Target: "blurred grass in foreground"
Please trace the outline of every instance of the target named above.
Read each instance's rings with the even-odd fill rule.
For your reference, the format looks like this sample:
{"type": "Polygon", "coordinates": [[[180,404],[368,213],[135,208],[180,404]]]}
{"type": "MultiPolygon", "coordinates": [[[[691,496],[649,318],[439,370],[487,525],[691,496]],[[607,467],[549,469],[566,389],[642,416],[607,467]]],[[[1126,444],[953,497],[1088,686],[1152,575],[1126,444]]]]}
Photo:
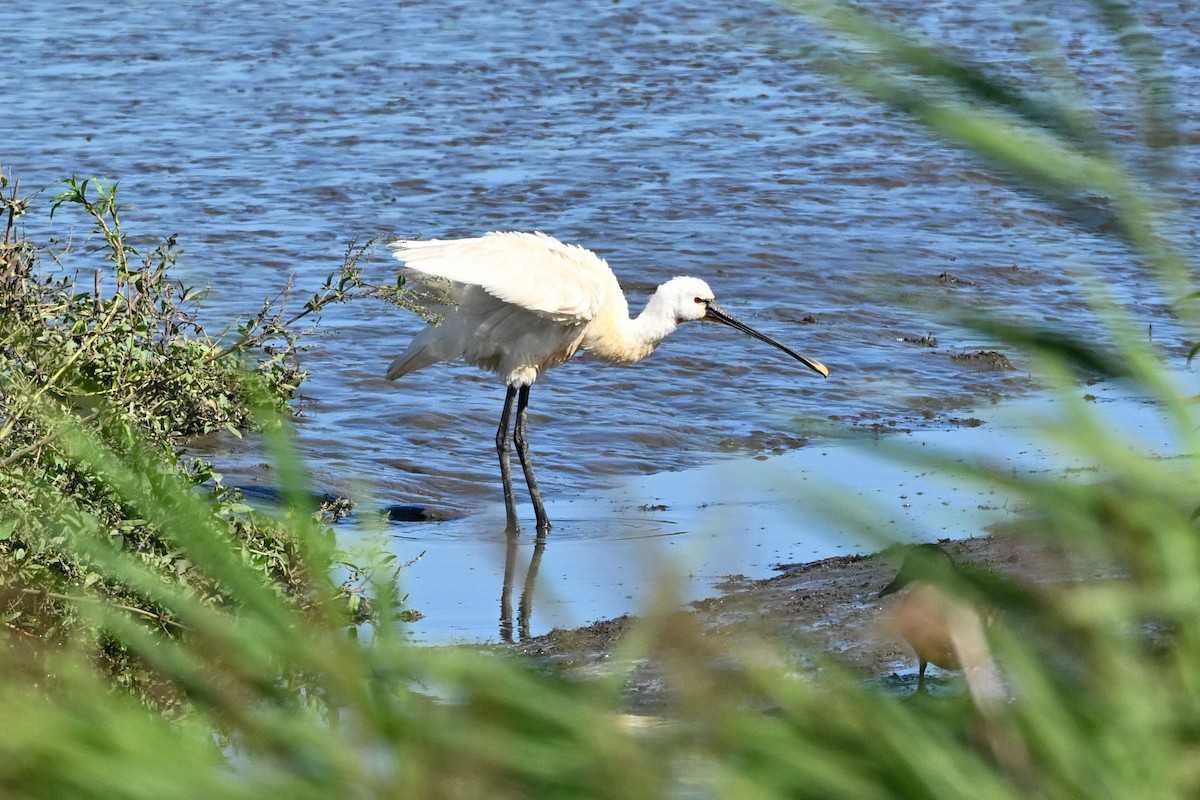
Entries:
{"type": "MultiPolygon", "coordinates": [[[[1058,541],[1079,562],[1103,566],[1106,577],[1059,590],[1039,590],[971,573],[955,588],[997,612],[988,637],[1012,691],[1008,702],[907,702],[865,684],[827,658],[817,679],[797,680],[780,648],[769,641],[727,648],[677,612],[649,613],[625,643],[616,663],[656,657],[667,675],[666,724],[633,729],[622,719],[622,670],[603,678],[567,680],[479,649],[417,649],[384,625],[366,642],[348,636],[339,621],[299,612],[249,578],[246,565],[202,541],[211,532],[191,524],[192,496],[151,486],[69,418],[54,422],[66,458],[103,465],[114,493],[150,519],[160,519],[212,581],[248,589],[236,613],[207,607],[148,577],[136,560],[79,535],[73,544],[172,611],[187,634],[168,642],[117,607],[80,605],[149,665],[178,682],[193,700],[191,715],[168,723],[110,689],[71,644],[35,658],[12,641],[0,659],[0,793],[16,797],[337,797],[836,797],[1193,797],[1200,788],[1200,551],[1194,515],[1200,499],[1194,459],[1141,459],[1075,395],[1077,371],[1101,369],[1155,397],[1187,453],[1197,452],[1194,404],[1177,389],[1135,318],[1092,281],[1106,336],[1084,341],[988,317],[983,322],[995,335],[1030,351],[1045,384],[1060,389],[1068,413],[1047,433],[1057,449],[1084,455],[1099,466],[1102,480],[1069,483],[957,465],[1023,499],[1032,519],[1025,533],[1058,541]]],[[[849,44],[826,65],[859,88],[898,107],[1057,204],[1100,196],[1110,201],[1132,261],[1149,270],[1177,303],[1182,326],[1195,331],[1187,262],[1162,231],[1163,201],[1146,190],[1146,177],[1093,127],[1080,126],[1078,107],[1030,94],[846,8],[797,2],[804,13],[831,26],[849,44]]],[[[1149,96],[1159,96],[1153,51],[1140,38],[1127,49],[1149,96]]],[[[1150,152],[1169,140],[1170,108],[1147,108],[1150,152]]],[[[1134,14],[1122,3],[1096,2],[1106,25],[1128,24],[1134,14]]],[[[373,596],[382,619],[399,604],[388,581],[379,581],[373,596]]],[[[285,436],[274,441],[287,464],[285,436]]]]}

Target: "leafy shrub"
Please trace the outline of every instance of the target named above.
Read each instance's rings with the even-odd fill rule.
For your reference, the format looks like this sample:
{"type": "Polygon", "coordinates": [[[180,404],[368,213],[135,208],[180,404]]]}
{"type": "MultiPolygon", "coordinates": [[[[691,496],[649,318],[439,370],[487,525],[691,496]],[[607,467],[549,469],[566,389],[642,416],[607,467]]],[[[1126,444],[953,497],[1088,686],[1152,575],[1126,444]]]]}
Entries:
{"type": "MultiPolygon", "coordinates": [[[[170,532],[170,514],[154,520],[112,489],[112,465],[82,463],[64,451],[61,428],[69,419],[82,425],[166,507],[178,507],[206,486],[205,512],[192,518],[286,601],[303,609],[327,593],[334,556],[332,545],[321,546],[317,560],[302,555],[296,524],[255,512],[222,484],[210,464],[179,455],[189,438],[222,429],[240,432],[283,414],[304,376],[297,364],[297,321],[344,297],[356,276],[351,259],[337,286],[330,284],[289,320],[280,306],[266,301],[229,342],[208,333],[198,320],[198,292],[175,282],[170,275],[180,251],[173,236],[143,256],[130,245],[121,224],[116,182],[71,179],[51,207],[51,216],[65,205],[81,209],[91,218],[100,247],[86,255],[103,259],[81,289],[81,275],[63,278],[44,275],[39,265],[45,252],[21,237],[20,217],[29,210],[16,182],[0,175],[7,224],[0,250],[0,509],[0,614],[12,642],[48,647],[82,635],[93,640],[98,662],[120,682],[142,691],[152,686],[115,640],[87,624],[78,612],[80,602],[104,602],[124,609],[171,638],[181,631],[171,609],[109,573],[77,546],[80,536],[105,543],[134,556],[165,584],[205,604],[235,609],[240,602],[227,585],[195,568],[193,550],[170,532]]],[[[360,598],[343,595],[360,615],[366,610],[360,598]]]]}

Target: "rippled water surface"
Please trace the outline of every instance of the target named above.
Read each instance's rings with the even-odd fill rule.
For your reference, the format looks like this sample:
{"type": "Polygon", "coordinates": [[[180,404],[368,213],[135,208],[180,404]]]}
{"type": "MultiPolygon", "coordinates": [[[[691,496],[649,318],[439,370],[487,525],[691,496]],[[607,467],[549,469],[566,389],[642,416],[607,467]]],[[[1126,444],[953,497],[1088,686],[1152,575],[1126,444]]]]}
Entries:
{"type": "MultiPolygon", "coordinates": [[[[571,524],[571,504],[590,504],[629,475],[666,473],[735,456],[778,454],[845,427],[944,428],[993,401],[1029,388],[1019,357],[1015,370],[993,370],[955,356],[995,346],[936,312],[995,306],[1081,332],[1093,324],[1070,277],[1085,266],[1098,269],[1162,336],[1171,329],[1164,304],[1097,223],[1074,226],[897,115],[857,99],[811,66],[818,35],[787,11],[766,3],[590,2],[282,2],[264,6],[185,0],[173,3],[9,4],[0,10],[1,165],[45,200],[70,173],[120,178],[130,229],[146,236],[179,234],[185,280],[213,287],[207,310],[215,321],[255,308],[293,273],[306,292],[339,266],[350,241],[380,234],[451,237],[498,229],[540,229],[595,249],[607,258],[632,297],[679,273],[705,277],[730,312],[831,366],[827,382],[727,329],[687,325],[641,366],[620,370],[576,360],[534,388],[531,433],[544,492],[560,506],[562,555],[578,543],[686,533],[680,526],[571,524]]],[[[359,303],[328,313],[309,357],[302,439],[317,486],[374,496],[381,503],[427,502],[469,520],[403,528],[397,548],[425,552],[426,592],[452,597],[472,569],[446,541],[495,541],[499,487],[491,441],[504,389],[463,366],[435,367],[391,385],[379,376],[420,321],[390,308],[359,303]]],[[[1015,77],[1028,77],[1042,46],[1061,51],[1114,136],[1134,143],[1140,134],[1134,78],[1110,36],[1080,8],[1011,0],[997,3],[892,2],[880,10],[1015,77]]],[[[1187,201],[1195,196],[1200,9],[1181,3],[1153,3],[1148,20],[1176,85],[1183,135],[1177,184],[1164,187],[1187,201]]],[[[755,564],[808,553],[802,532],[786,531],[755,564]]],[[[228,472],[264,481],[254,455],[213,450],[228,472]]],[[[628,557],[616,546],[592,550],[580,560],[619,562],[628,557]]],[[[465,636],[486,635],[481,627],[444,619],[437,625],[465,636]]],[[[370,260],[376,278],[387,280],[392,264],[381,251],[370,260]]],[[[605,583],[607,600],[635,595],[619,588],[623,577],[605,583]]],[[[620,600],[581,609],[584,618],[622,606],[620,600]]],[[[28,222],[35,237],[45,224],[43,213],[28,222]]]]}

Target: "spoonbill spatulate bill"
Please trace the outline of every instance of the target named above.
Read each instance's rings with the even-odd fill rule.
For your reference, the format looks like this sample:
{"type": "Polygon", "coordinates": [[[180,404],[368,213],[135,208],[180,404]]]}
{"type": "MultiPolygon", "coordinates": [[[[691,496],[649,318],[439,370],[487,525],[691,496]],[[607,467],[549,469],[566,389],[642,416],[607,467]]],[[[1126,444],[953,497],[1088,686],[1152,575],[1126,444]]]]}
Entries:
{"type": "Polygon", "coordinates": [[[827,367],[757,331],[726,313],[716,302],[711,288],[701,279],[677,276],[658,287],[639,316],[630,318],[628,304],[616,278],[604,260],[585,248],[563,243],[543,233],[493,232],[476,238],[392,242],[395,257],[404,263],[406,280],[428,287],[441,299],[431,306],[443,319],[416,334],[407,350],[392,360],[385,376],[393,380],[431,364],[458,359],[498,375],[508,387],[496,436],[509,531],[519,530],[513,487],[509,439],[515,400],[516,418],[512,439],[526,479],[539,532],[551,527],[533,469],[527,442],[527,413],[530,388],[544,370],[564,363],[581,350],[613,364],[632,364],[645,358],[683,322],[695,320],[719,322],[778,348],[823,377],[828,375],[827,367]]]}

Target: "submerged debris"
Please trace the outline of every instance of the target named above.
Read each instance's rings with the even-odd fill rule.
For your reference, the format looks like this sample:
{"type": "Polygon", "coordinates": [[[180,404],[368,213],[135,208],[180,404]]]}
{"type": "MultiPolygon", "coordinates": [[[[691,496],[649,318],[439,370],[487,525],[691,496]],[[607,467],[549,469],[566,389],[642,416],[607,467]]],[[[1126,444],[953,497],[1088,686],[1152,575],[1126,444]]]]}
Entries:
{"type": "Polygon", "coordinates": [[[981,350],[969,353],[953,354],[951,359],[982,370],[991,371],[1009,371],[1017,369],[1010,358],[997,351],[981,350]]]}
{"type": "Polygon", "coordinates": [[[944,283],[967,286],[976,286],[975,282],[953,275],[948,272],[943,272],[938,276],[938,280],[944,283]]]}
{"type": "Polygon", "coordinates": [[[931,334],[926,334],[922,336],[904,336],[899,338],[899,341],[935,349],[938,345],[938,339],[931,334]]]}

